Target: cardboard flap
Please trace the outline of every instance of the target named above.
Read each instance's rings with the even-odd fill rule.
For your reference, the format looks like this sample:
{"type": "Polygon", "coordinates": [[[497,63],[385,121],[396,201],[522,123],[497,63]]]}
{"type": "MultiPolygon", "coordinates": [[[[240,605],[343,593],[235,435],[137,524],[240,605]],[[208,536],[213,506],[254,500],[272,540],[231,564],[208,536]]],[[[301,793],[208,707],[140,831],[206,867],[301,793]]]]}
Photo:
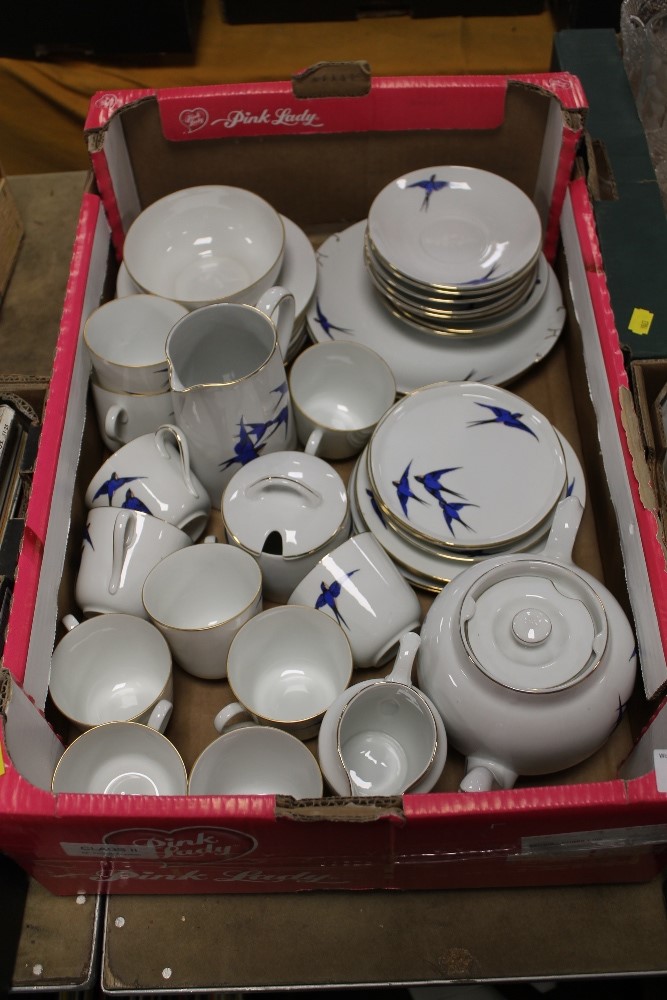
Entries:
{"type": "Polygon", "coordinates": [[[371,67],[365,60],[346,62],[320,62],[303,70],[292,77],[292,86],[295,97],[302,99],[328,97],[354,97],[367,95],[371,88],[371,67]]]}

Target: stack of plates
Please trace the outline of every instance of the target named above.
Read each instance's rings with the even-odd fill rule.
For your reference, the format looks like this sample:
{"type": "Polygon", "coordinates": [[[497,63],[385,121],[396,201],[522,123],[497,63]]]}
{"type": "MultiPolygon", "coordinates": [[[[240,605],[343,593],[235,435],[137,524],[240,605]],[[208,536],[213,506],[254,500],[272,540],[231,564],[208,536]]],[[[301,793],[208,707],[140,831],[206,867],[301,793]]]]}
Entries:
{"type": "Polygon", "coordinates": [[[468,565],[499,552],[519,551],[539,553],[545,544],[557,504],[564,496],[574,493],[585,504],[583,472],[571,447],[542,414],[520,397],[498,387],[466,381],[433,384],[403,397],[383,416],[356,465],[350,486],[355,527],[358,531],[370,530],[413,583],[435,591],[468,565]]]}
{"type": "Polygon", "coordinates": [[[372,281],[388,308],[410,324],[429,332],[446,335],[496,331],[516,321],[518,313],[537,292],[544,292],[545,282],[537,282],[542,242],[542,225],[534,204],[516,185],[494,173],[470,167],[439,166],[411,172],[389,183],[375,198],[368,214],[364,242],[364,261],[372,281]]]}

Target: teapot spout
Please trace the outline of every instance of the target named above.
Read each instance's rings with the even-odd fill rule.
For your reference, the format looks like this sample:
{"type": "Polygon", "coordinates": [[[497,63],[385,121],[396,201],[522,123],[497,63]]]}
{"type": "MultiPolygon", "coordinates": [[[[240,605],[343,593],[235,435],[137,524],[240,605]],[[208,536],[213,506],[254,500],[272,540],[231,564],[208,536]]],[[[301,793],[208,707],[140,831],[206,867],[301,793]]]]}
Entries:
{"type": "Polygon", "coordinates": [[[466,773],[459,786],[461,792],[479,792],[503,789],[509,789],[513,787],[518,777],[517,773],[499,762],[470,757],[466,761],[466,773]]]}

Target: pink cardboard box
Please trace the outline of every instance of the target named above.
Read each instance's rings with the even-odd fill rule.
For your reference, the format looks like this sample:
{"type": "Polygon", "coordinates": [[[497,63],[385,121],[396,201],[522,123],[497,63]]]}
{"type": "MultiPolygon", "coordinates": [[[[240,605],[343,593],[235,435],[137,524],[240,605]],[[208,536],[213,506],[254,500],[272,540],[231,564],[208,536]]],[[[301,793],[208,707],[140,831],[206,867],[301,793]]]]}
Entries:
{"type": "MultiPolygon", "coordinates": [[[[587,103],[577,80],[566,73],[524,77],[369,79],[363,67],[323,67],[292,82],[229,86],[190,91],[137,91],[94,95],[86,128],[97,191],[83,199],[9,625],[0,686],[0,848],[52,891],[64,895],[82,892],[195,893],[374,888],[406,889],[647,880],[662,868],[667,858],[667,715],[639,681],[630,705],[606,746],[581,766],[503,791],[465,795],[457,791],[463,763],[454,751],[434,792],[379,800],[328,798],[306,802],[271,796],[163,798],[51,794],[50,776],[70,736],[48,700],[49,659],[65,613],[74,609],[73,582],[85,513],[81,492],[105,453],[87,401],[89,368],[80,337],[85,317],[112,291],[125,231],[142,207],[170,191],[198,183],[228,183],[253,189],[308,232],[316,246],[325,236],[365,217],[374,193],[403,171],[437,163],[460,163],[491,169],[511,179],[533,197],[543,220],[546,253],[558,271],[567,307],[566,329],[555,349],[510,387],[544,411],[579,451],[591,497],[574,553],[577,562],[599,575],[632,613],[644,677],[654,671],[659,627],[638,529],[634,478],[622,420],[623,370],[584,178],[572,176],[587,103]]],[[[214,735],[212,716],[228,696],[225,682],[202,682],[177,671],[170,735],[189,766],[214,735]]]]}

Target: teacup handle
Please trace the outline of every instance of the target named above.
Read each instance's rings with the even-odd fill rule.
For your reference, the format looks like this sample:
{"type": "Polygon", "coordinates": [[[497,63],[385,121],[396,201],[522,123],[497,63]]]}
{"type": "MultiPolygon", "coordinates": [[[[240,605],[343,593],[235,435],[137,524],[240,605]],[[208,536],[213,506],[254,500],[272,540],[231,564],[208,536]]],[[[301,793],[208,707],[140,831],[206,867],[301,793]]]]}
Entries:
{"type": "Polygon", "coordinates": [[[233,702],[222,708],[216,715],[214,719],[214,727],[221,734],[229,724],[240,715],[246,715],[252,718],[251,714],[245,706],[238,702],[233,702]]]}
{"type": "Polygon", "coordinates": [[[113,440],[124,444],[124,440],[120,432],[120,427],[123,423],[127,423],[127,412],[121,405],[113,404],[107,411],[104,418],[104,430],[107,436],[113,440]]]}
{"type": "Polygon", "coordinates": [[[401,638],[399,642],[399,648],[391,671],[385,679],[388,681],[395,681],[409,685],[411,685],[411,679],[413,664],[421,642],[420,637],[416,632],[406,632],[401,638]]]}
{"type": "Polygon", "coordinates": [[[72,614],[65,614],[62,619],[62,623],[68,633],[80,624],[79,620],[72,614]]]}
{"type": "Polygon", "coordinates": [[[154,707],[146,724],[150,728],[154,729],[163,734],[171,717],[173,708],[173,704],[168,700],[162,698],[154,707]]]}
{"type": "Polygon", "coordinates": [[[112,549],[112,565],[108,588],[110,594],[115,594],[118,590],[127,553],[136,536],[136,514],[133,510],[121,509],[118,514],[114,523],[112,549]]]}
{"type": "Polygon", "coordinates": [[[306,454],[317,455],[323,436],[324,431],[320,428],[314,428],[311,432],[305,445],[304,450],[306,454]]]}
{"type": "Polygon", "coordinates": [[[273,321],[276,332],[276,338],[282,357],[286,356],[294,328],[295,314],[295,302],[294,295],[288,290],[281,286],[273,286],[266,291],[256,304],[256,308],[263,312],[273,321]],[[274,315],[277,311],[277,316],[274,321],[274,315]]]}
{"type": "Polygon", "coordinates": [[[183,481],[189,493],[196,498],[199,498],[199,493],[192,482],[189,448],[187,440],[178,426],[170,424],[162,424],[155,433],[155,443],[160,456],[166,459],[170,459],[169,451],[166,446],[166,436],[171,436],[174,440],[179,451],[183,481]]]}

